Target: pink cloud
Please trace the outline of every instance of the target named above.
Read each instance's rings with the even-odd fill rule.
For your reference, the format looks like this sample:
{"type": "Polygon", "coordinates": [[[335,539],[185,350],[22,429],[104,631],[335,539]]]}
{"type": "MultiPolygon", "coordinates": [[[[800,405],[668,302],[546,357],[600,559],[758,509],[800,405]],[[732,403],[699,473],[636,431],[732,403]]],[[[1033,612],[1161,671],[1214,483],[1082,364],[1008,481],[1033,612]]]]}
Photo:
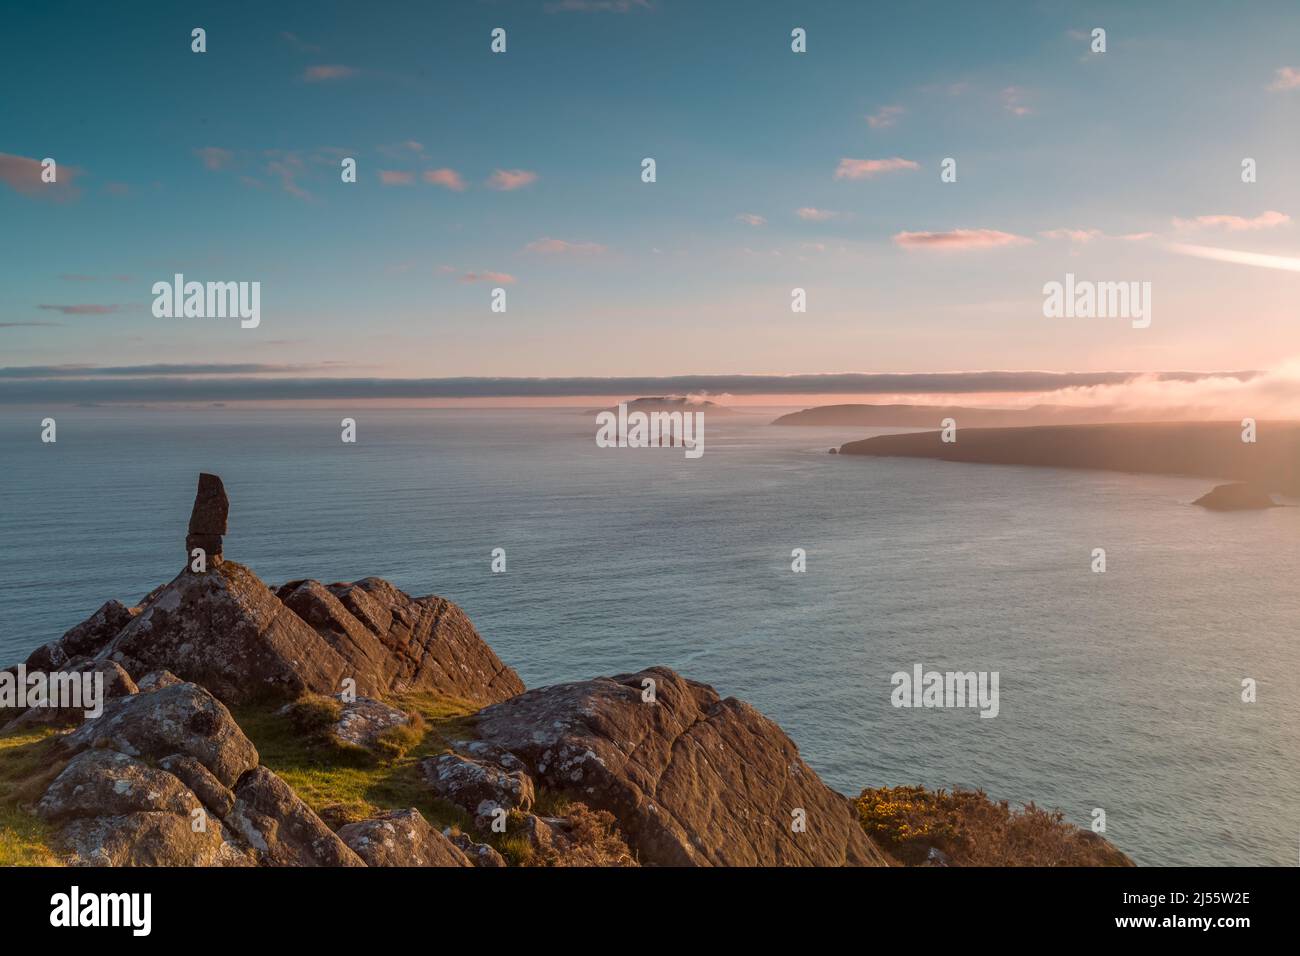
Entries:
{"type": "Polygon", "coordinates": [[[834,178],[854,180],[874,177],[879,174],[905,170],[920,169],[919,164],[911,160],[896,157],[887,159],[864,159],[842,158],[836,170],[834,178]]]}
{"type": "Polygon", "coordinates": [[[1272,91],[1287,91],[1300,88],[1300,69],[1289,67],[1280,67],[1275,71],[1274,78],[1268,89],[1272,91]]]}
{"type": "Polygon", "coordinates": [[[1008,86],[1002,90],[1001,97],[1004,109],[1013,115],[1019,117],[1030,115],[1033,111],[1023,103],[1025,92],[1022,88],[1015,86],[1008,86]]]}
{"type": "Polygon", "coordinates": [[[796,210],[796,215],[801,219],[807,221],[826,221],[840,216],[838,212],[810,207],[803,207],[796,210]]]}
{"type": "Polygon", "coordinates": [[[462,275],[458,280],[466,283],[479,282],[489,282],[501,285],[513,284],[517,281],[515,277],[509,274],[498,272],[487,271],[479,273],[469,272],[462,275]]]}
{"type": "Polygon", "coordinates": [[[736,216],[736,221],[754,227],[760,227],[766,224],[767,220],[763,216],[750,213],[747,213],[736,216]]]}
{"type": "Polygon", "coordinates": [[[1087,243],[1103,235],[1102,231],[1097,229],[1055,229],[1039,232],[1042,237],[1050,239],[1063,239],[1078,243],[1087,243]]]}
{"type": "Polygon", "coordinates": [[[414,181],[414,174],[406,171],[386,170],[379,170],[379,177],[382,186],[404,186],[411,185],[414,181]]]}
{"type": "Polygon", "coordinates": [[[218,171],[230,165],[234,159],[234,155],[230,150],[209,146],[193,150],[194,154],[201,160],[205,168],[212,171],[218,171]]]}
{"type": "Polygon", "coordinates": [[[1277,211],[1269,210],[1251,219],[1234,215],[1204,215],[1189,219],[1174,218],[1173,225],[1179,229],[1210,228],[1219,228],[1234,232],[1239,231],[1249,231],[1272,228],[1289,224],[1291,220],[1290,216],[1277,211]]]}
{"type": "Polygon", "coordinates": [[[320,82],[346,78],[356,75],[359,71],[352,67],[341,65],[319,65],[306,68],[301,78],[306,82],[320,82]]]}
{"type": "Polygon", "coordinates": [[[512,191],[526,186],[536,181],[538,177],[535,172],[519,169],[512,169],[508,170],[498,169],[492,175],[486,183],[490,188],[502,191],[512,191]]]}
{"type": "Polygon", "coordinates": [[[34,198],[48,198],[62,201],[76,197],[79,193],[72,181],[83,172],[79,168],[62,164],[56,164],[57,180],[51,184],[42,181],[42,166],[39,160],[0,152],[0,180],[18,192],[34,198]]]}
{"type": "Polygon", "coordinates": [[[604,246],[596,243],[582,242],[571,242],[553,238],[545,237],[527,244],[526,251],[544,254],[566,254],[595,255],[604,253],[608,249],[604,246]]]}
{"type": "Polygon", "coordinates": [[[458,172],[449,168],[441,168],[423,172],[423,179],[428,183],[441,186],[458,192],[466,190],[466,185],[458,172]]]}
{"type": "Polygon", "coordinates": [[[906,112],[903,107],[895,105],[888,105],[880,108],[875,114],[865,117],[870,128],[875,129],[892,127],[900,116],[906,112]]]}
{"type": "Polygon", "coordinates": [[[1031,244],[1033,240],[998,230],[984,229],[955,229],[944,232],[900,232],[892,237],[895,243],[906,248],[951,249],[978,249],[1031,244]]]}

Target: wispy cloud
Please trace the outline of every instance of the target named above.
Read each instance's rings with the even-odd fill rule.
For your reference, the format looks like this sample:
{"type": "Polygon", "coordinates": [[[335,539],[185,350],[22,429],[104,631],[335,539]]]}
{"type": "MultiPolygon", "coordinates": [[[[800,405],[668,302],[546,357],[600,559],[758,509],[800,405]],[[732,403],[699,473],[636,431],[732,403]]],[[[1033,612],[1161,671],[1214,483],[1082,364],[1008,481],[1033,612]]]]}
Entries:
{"type": "Polygon", "coordinates": [[[801,219],[807,221],[825,221],[837,218],[840,214],[836,211],[821,209],[813,207],[802,207],[796,210],[796,215],[801,219]]]}
{"type": "Polygon", "coordinates": [[[122,311],[126,307],[119,304],[40,304],[36,307],[41,310],[56,311],[66,315],[97,315],[110,314],[122,311]]]}
{"type": "Polygon", "coordinates": [[[513,284],[517,281],[515,277],[506,273],[490,271],[476,273],[468,271],[459,277],[459,281],[467,283],[480,282],[488,282],[503,285],[513,284]]]}
{"type": "Polygon", "coordinates": [[[60,163],[56,166],[57,180],[50,184],[42,180],[42,166],[39,160],[0,152],[0,180],[21,194],[36,198],[45,198],[62,201],[74,198],[80,193],[72,182],[83,172],[78,168],[60,163]]]}
{"type": "Polygon", "coordinates": [[[296,51],[302,53],[320,53],[322,48],[304,40],[292,32],[286,31],[282,31],[279,36],[296,51]]]}
{"type": "Polygon", "coordinates": [[[760,215],[749,213],[743,213],[735,217],[738,222],[754,227],[761,227],[767,223],[766,218],[760,215]]]}
{"type": "Polygon", "coordinates": [[[1175,243],[1171,243],[1166,246],[1169,250],[1182,255],[1234,264],[1285,271],[1300,272],[1300,258],[1265,254],[1197,245],[1175,243]]]}
{"type": "Polygon", "coordinates": [[[1267,88],[1271,91],[1277,92],[1294,90],[1300,87],[1300,69],[1285,66],[1277,69],[1274,74],[1274,79],[1267,88]]]}
{"type": "Polygon", "coordinates": [[[1176,228],[1185,230],[1198,228],[1221,229],[1228,231],[1251,231],[1274,228],[1286,225],[1292,221],[1290,216],[1274,210],[1268,210],[1252,218],[1223,214],[1198,216],[1190,219],[1174,218],[1173,223],[1176,228]]]}
{"type": "Polygon", "coordinates": [[[323,82],[348,78],[356,75],[360,72],[355,68],[343,65],[335,64],[331,65],[319,65],[308,67],[302,74],[302,80],[310,83],[323,82]]]}
{"type": "Polygon", "coordinates": [[[539,178],[536,172],[520,169],[497,169],[485,184],[490,188],[501,191],[511,191],[522,188],[534,182],[539,178]]]}
{"type": "Polygon", "coordinates": [[[1019,117],[1030,115],[1032,111],[1024,102],[1027,92],[1022,88],[1014,85],[1004,88],[1001,92],[1001,99],[1004,110],[1013,115],[1019,117]]]}
{"type": "Polygon", "coordinates": [[[423,178],[426,182],[459,192],[464,191],[467,187],[461,175],[453,169],[447,168],[441,168],[423,172],[423,178]]]}
{"type": "Polygon", "coordinates": [[[601,12],[626,14],[638,9],[649,11],[655,9],[649,0],[556,0],[545,4],[544,8],[547,13],[588,12],[601,12]]]}
{"type": "Polygon", "coordinates": [[[866,117],[869,127],[873,129],[882,129],[894,126],[898,118],[902,116],[906,111],[903,106],[893,105],[882,106],[876,113],[866,117]]]}
{"type": "Polygon", "coordinates": [[[194,149],[194,154],[200,159],[206,169],[213,171],[218,171],[228,167],[234,160],[234,153],[227,149],[211,146],[194,149]]]}
{"type": "Polygon", "coordinates": [[[414,181],[414,173],[406,171],[388,170],[379,170],[379,177],[381,185],[386,186],[406,186],[411,185],[414,181]]]}
{"type": "Polygon", "coordinates": [[[921,168],[917,162],[897,157],[885,159],[866,159],[842,158],[833,177],[838,180],[854,180],[871,178],[880,174],[908,170],[915,170],[921,168]]]}
{"type": "Polygon", "coordinates": [[[607,251],[607,247],[600,244],[588,242],[574,242],[548,237],[543,237],[526,245],[526,251],[550,255],[598,255],[607,251]]]}
{"type": "Polygon", "coordinates": [[[1063,228],[1044,231],[1038,234],[1044,238],[1058,240],[1067,240],[1074,243],[1088,243],[1104,235],[1100,229],[1075,229],[1063,228]]]}
{"type": "Polygon", "coordinates": [[[62,327],[62,323],[38,321],[33,321],[29,322],[0,322],[0,328],[16,328],[39,327],[62,327]]]}
{"type": "Polygon", "coordinates": [[[1003,231],[988,229],[955,229],[944,232],[899,232],[892,237],[896,244],[903,247],[941,250],[978,249],[1032,244],[1033,240],[1003,231]]]}

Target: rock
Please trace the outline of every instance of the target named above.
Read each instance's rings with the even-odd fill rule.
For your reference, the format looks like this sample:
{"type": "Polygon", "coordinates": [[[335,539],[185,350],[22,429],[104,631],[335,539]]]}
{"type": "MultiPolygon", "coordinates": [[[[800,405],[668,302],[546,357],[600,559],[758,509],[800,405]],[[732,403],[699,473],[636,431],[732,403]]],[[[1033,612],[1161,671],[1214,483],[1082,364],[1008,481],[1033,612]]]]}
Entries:
{"type": "Polygon", "coordinates": [[[187,754],[173,754],[159,760],[158,766],[177,778],[189,788],[205,806],[223,820],[234,807],[234,796],[230,789],[224,785],[201,763],[195,758],[187,754]]]}
{"type": "Polygon", "coordinates": [[[136,693],[139,689],[124,668],[114,662],[82,660],[78,663],[67,665],[61,673],[81,676],[88,672],[92,674],[92,681],[98,680],[101,686],[87,690],[83,683],[79,689],[81,704],[69,706],[32,706],[20,712],[15,708],[5,709],[2,714],[17,713],[7,724],[0,717],[0,730],[7,733],[24,727],[39,726],[77,726],[85,720],[87,711],[93,711],[92,703],[96,701],[100,709],[110,700],[136,693]]]}
{"type": "Polygon", "coordinates": [[[927,866],[946,867],[950,865],[951,861],[948,855],[936,847],[930,847],[922,865],[927,866]]]}
{"type": "Polygon", "coordinates": [[[222,535],[207,535],[191,534],[186,536],[186,565],[192,565],[195,557],[194,553],[196,549],[203,550],[205,559],[205,565],[210,566],[221,563],[223,559],[223,550],[222,535]]]}
{"type": "Polygon", "coordinates": [[[829,454],[835,455],[838,454],[838,448],[833,447],[829,449],[829,454]]]}
{"type": "Polygon", "coordinates": [[[236,705],[263,698],[293,699],[308,690],[336,694],[344,676],[349,676],[348,663],[286,606],[248,569],[232,561],[225,561],[200,574],[182,571],[99,655],[120,662],[134,673],[166,668],[187,681],[198,682],[222,700],[236,705]]]}
{"type": "Polygon", "coordinates": [[[538,783],[613,814],[627,842],[644,865],[887,865],[884,857],[858,825],[849,800],[829,789],[798,756],[797,748],[778,726],[750,706],[733,698],[721,699],[711,687],[684,679],[667,668],[652,668],[644,672],[538,689],[481,710],[475,719],[478,736],[520,758],[538,783]],[[655,681],[655,703],[642,700],[643,680],[655,681]],[[792,825],[800,809],[806,822],[805,832],[795,832],[792,825]]]}
{"type": "Polygon", "coordinates": [[[195,500],[188,526],[188,532],[192,535],[223,535],[227,533],[229,502],[221,479],[214,474],[200,473],[195,500]]]}
{"type": "Polygon", "coordinates": [[[505,859],[496,849],[487,844],[476,843],[467,835],[454,828],[448,827],[442,832],[448,839],[464,853],[474,866],[491,868],[507,866],[505,859]]]}
{"type": "Polygon", "coordinates": [[[140,812],[116,816],[99,816],[72,820],[60,832],[58,841],[74,866],[215,866],[249,865],[249,859],[242,849],[228,843],[220,823],[212,819],[204,831],[195,831],[188,816],[165,812],[140,812]]]}
{"type": "Polygon", "coordinates": [[[444,834],[431,827],[417,809],[389,811],[375,818],[343,826],[338,832],[338,837],[370,866],[407,867],[468,867],[473,865],[467,855],[444,834]]]}
{"type": "Polygon", "coordinates": [[[225,819],[226,824],[254,850],[263,864],[274,866],[365,866],[364,862],[275,774],[263,767],[256,767],[243,775],[234,788],[235,805],[225,819]]]}
{"type": "Polygon", "coordinates": [[[1249,482],[1239,482],[1219,485],[1193,502],[1193,504],[1215,511],[1255,510],[1279,507],[1270,494],[1262,487],[1249,482]]]}
{"type": "Polygon", "coordinates": [[[109,750],[90,750],[77,755],[55,779],[37,805],[37,814],[48,822],[78,817],[120,815],[135,812],[171,812],[188,817],[191,811],[201,806],[199,799],[173,775],[149,766],[126,754],[109,750]]]}
{"type": "Polygon", "coordinates": [[[40,647],[29,656],[26,662],[28,670],[52,671],[64,666],[70,661],[92,656],[116,636],[132,619],[139,609],[130,609],[117,600],[112,600],[105,603],[87,619],[69,630],[58,640],[40,647]]]}
{"type": "MultiPolygon", "coordinates": [[[[534,784],[521,762],[511,754],[494,752],[495,748],[489,752],[481,749],[477,759],[457,753],[447,753],[423,759],[420,765],[423,776],[435,794],[471,814],[475,819],[475,825],[485,830],[489,825],[497,808],[527,810],[531,808],[535,798],[534,784]]],[[[462,742],[456,746],[461,749],[466,745],[462,742]]]]}
{"type": "Polygon", "coordinates": [[[344,702],[339,719],[331,729],[332,736],[341,743],[373,751],[383,732],[391,728],[408,724],[410,719],[406,713],[372,698],[359,697],[353,702],[344,702]]]}
{"type": "Polygon", "coordinates": [[[207,768],[217,780],[227,787],[259,762],[257,751],[225,707],[204,689],[192,683],[165,683],[166,678],[149,675],[140,681],[140,693],[110,701],[101,716],[85,723],[62,740],[62,747],[75,754],[88,749],[106,747],[130,756],[157,759],[176,754],[187,754],[207,768]]]}

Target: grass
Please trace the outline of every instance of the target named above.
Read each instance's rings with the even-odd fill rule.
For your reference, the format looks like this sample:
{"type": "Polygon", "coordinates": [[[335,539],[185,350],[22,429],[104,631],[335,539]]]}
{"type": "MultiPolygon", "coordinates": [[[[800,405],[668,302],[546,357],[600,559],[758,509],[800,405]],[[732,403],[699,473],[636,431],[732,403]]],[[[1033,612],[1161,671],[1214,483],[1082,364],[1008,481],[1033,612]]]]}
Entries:
{"type": "Polygon", "coordinates": [[[1046,811],[1031,803],[1019,810],[1012,810],[1007,801],[993,801],[981,790],[932,791],[922,787],[866,788],[855,802],[860,824],[880,848],[904,866],[924,863],[932,847],[943,852],[952,866],[1120,866],[1133,865],[1123,853],[1095,834],[1066,822],[1061,811],[1046,811]]]}
{"type": "Polygon", "coordinates": [[[469,716],[478,709],[474,704],[427,693],[411,693],[388,702],[412,715],[411,724],[390,729],[381,737],[377,756],[359,748],[341,747],[324,733],[335,701],[309,697],[295,704],[287,714],[278,714],[273,706],[255,705],[237,710],[233,716],[258,749],[262,764],[281,776],[308,805],[333,825],[369,817],[383,810],[416,807],[434,827],[457,826],[472,833],[471,819],[465,812],[433,795],[419,770],[420,759],[448,751],[452,741],[474,736],[469,716]]]}
{"type": "Polygon", "coordinates": [[[28,806],[39,798],[48,784],[65,764],[54,755],[54,745],[59,731],[46,727],[27,729],[0,737],[0,866],[58,866],[60,861],[51,844],[52,829],[28,810],[28,806]]]}

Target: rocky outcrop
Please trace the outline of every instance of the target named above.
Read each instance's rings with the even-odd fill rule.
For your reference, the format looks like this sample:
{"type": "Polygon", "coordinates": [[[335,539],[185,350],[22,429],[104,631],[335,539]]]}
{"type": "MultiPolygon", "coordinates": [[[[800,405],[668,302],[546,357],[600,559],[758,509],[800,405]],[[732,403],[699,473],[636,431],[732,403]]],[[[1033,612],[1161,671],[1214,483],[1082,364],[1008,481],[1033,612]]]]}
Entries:
{"type": "Polygon", "coordinates": [[[498,851],[490,845],[473,841],[469,836],[453,828],[449,827],[442,832],[453,844],[463,852],[475,867],[495,868],[507,866],[506,861],[498,851]]]}
{"type": "Polygon", "coordinates": [[[225,822],[258,854],[262,864],[274,866],[364,866],[363,862],[293,791],[280,777],[265,768],[257,767],[245,774],[234,788],[235,803],[225,822]]]}
{"type": "Polygon", "coordinates": [[[1192,503],[1210,510],[1222,511],[1255,510],[1266,509],[1280,506],[1264,488],[1248,482],[1221,484],[1192,503]]]}
{"type": "Polygon", "coordinates": [[[338,832],[338,837],[370,866],[401,867],[468,867],[474,865],[466,854],[444,834],[431,827],[416,808],[390,811],[375,818],[344,825],[338,832]]]}
{"type": "Polygon", "coordinates": [[[684,679],[667,668],[654,668],[638,673],[537,689],[480,711],[475,725],[480,738],[522,760],[537,783],[613,814],[628,843],[644,865],[885,865],[885,859],[858,826],[848,799],[827,788],[799,756],[795,745],[776,725],[747,704],[733,698],[721,699],[711,687],[684,679]]]}
{"type": "Polygon", "coordinates": [[[523,763],[514,755],[480,741],[462,741],[456,745],[463,753],[447,753],[424,759],[421,763],[421,770],[430,788],[436,795],[461,808],[474,817],[475,825],[481,829],[488,828],[497,809],[528,811],[535,800],[534,784],[523,763]]]}
{"type": "Polygon", "coordinates": [[[223,545],[222,540],[227,531],[229,503],[221,478],[212,474],[200,473],[196,497],[189,522],[186,543],[186,559],[188,564],[194,556],[195,549],[201,549],[205,554],[207,564],[219,564],[222,559],[223,545]]]}
{"type": "Polygon", "coordinates": [[[385,732],[395,727],[407,725],[411,720],[405,712],[373,699],[363,697],[343,702],[339,718],[330,731],[333,738],[341,744],[373,751],[385,732]]]}

